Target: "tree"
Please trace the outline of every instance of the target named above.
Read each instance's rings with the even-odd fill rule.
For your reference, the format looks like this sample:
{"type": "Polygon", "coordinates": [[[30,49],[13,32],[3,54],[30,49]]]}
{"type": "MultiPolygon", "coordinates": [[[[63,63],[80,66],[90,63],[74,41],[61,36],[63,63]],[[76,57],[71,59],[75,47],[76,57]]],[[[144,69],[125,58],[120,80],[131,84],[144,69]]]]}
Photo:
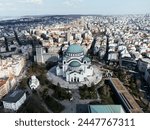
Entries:
{"type": "Polygon", "coordinates": [[[24,89],[26,89],[28,86],[28,78],[23,78],[19,84],[19,88],[24,89]]]}
{"type": "Polygon", "coordinates": [[[43,95],[41,95],[44,100],[45,98],[48,94],[48,88],[45,88],[41,94],[43,95]]]}
{"type": "Polygon", "coordinates": [[[89,87],[89,91],[95,91],[95,86],[93,82],[91,83],[91,87],[89,87]]]}

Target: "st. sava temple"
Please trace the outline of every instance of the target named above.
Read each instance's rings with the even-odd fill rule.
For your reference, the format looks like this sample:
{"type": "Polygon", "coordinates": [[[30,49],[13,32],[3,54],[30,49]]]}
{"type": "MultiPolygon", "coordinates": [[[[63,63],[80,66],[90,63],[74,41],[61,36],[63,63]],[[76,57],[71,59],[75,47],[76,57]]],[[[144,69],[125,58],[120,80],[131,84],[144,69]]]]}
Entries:
{"type": "Polygon", "coordinates": [[[90,88],[91,84],[96,84],[101,81],[102,77],[102,74],[95,65],[92,66],[91,59],[85,55],[84,50],[79,44],[71,44],[65,51],[64,49],[63,55],[59,60],[58,65],[54,67],[50,70],[48,74],[51,81],[56,85],[59,83],[60,86],[66,88],[72,89],[76,89],[80,86],[86,85],[90,88]]]}

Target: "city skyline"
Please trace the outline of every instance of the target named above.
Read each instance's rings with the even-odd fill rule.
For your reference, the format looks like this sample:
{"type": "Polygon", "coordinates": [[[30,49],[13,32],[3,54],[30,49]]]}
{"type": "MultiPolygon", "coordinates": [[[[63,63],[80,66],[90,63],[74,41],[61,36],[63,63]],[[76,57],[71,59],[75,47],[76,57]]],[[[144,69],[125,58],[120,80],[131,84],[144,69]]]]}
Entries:
{"type": "Polygon", "coordinates": [[[59,15],[78,14],[91,14],[110,15],[114,15],[133,14],[145,14],[150,13],[150,7],[149,9],[150,1],[148,0],[144,0],[144,2],[141,0],[122,0],[124,1],[116,0],[104,0],[106,1],[98,0],[93,0],[95,1],[87,0],[54,0],[56,1],[48,0],[12,0],[14,1],[6,0],[4,1],[0,0],[0,10],[1,14],[0,16],[16,16],[35,15],[59,15]]]}

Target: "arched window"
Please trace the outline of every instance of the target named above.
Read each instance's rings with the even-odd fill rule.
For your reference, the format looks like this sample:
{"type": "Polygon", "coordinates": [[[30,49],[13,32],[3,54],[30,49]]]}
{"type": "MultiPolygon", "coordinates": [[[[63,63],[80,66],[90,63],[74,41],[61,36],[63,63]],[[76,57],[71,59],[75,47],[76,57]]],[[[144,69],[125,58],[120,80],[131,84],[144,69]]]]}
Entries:
{"type": "Polygon", "coordinates": [[[74,76],[74,82],[78,81],[77,80],[76,76],[75,78],[74,76]]]}
{"type": "Polygon", "coordinates": [[[71,82],[73,82],[73,78],[71,78],[71,82]]]}
{"type": "Polygon", "coordinates": [[[84,61],[84,64],[87,64],[87,61],[84,61]]]}

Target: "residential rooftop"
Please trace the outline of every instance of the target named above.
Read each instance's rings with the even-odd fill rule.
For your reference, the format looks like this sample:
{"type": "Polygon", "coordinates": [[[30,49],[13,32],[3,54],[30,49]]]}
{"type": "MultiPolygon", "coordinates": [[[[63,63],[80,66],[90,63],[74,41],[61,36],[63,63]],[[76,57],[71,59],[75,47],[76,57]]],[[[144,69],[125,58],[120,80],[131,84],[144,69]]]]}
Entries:
{"type": "Polygon", "coordinates": [[[0,87],[2,87],[6,82],[6,80],[0,79],[0,87]]]}
{"type": "Polygon", "coordinates": [[[16,90],[15,91],[11,91],[11,92],[7,94],[9,95],[6,95],[3,99],[3,101],[10,102],[10,103],[14,103],[18,101],[24,94],[25,92],[22,90],[16,90]]]}

